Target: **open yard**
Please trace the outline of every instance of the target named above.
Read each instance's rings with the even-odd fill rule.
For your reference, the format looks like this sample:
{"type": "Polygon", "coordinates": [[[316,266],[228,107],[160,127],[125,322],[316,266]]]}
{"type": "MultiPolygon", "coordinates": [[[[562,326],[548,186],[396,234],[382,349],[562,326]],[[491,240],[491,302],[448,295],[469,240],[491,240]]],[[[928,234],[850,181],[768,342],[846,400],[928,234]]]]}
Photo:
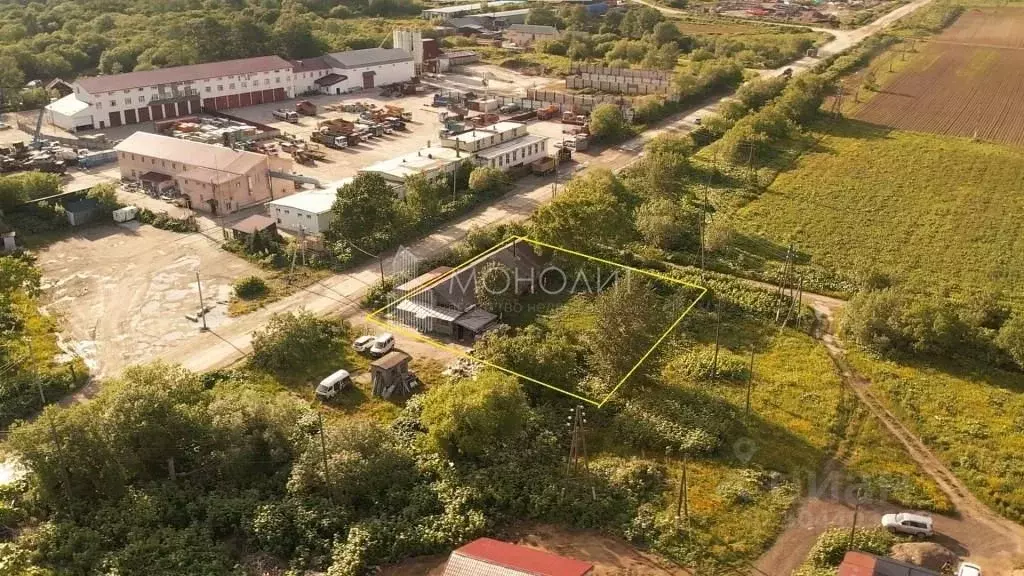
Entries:
{"type": "Polygon", "coordinates": [[[790,171],[783,172],[762,195],[737,211],[737,228],[783,246],[791,241],[812,261],[853,277],[870,270],[886,273],[899,281],[912,282],[922,289],[939,292],[946,287],[963,294],[979,290],[998,290],[1009,299],[1024,299],[1024,196],[1020,195],[1021,175],[1024,168],[1024,150],[1001,145],[972,142],[966,139],[890,130],[855,121],[823,126],[824,136],[817,148],[804,154],[790,171]]]}
{"type": "Polygon", "coordinates": [[[1001,8],[997,9],[973,9],[961,16],[954,25],[919,49],[910,65],[881,86],[881,91],[854,113],[854,117],[864,121],[903,129],[979,138],[983,140],[1024,145],[1024,101],[1019,98],[1024,86],[1024,8],[1001,8]]]}
{"type": "Polygon", "coordinates": [[[205,303],[214,307],[207,317],[209,327],[217,327],[226,317],[232,281],[242,276],[256,273],[256,268],[219,247],[218,243],[201,234],[182,235],[131,222],[127,225],[103,225],[82,229],[39,250],[48,312],[62,316],[64,340],[94,368],[96,377],[114,376],[131,363],[147,361],[195,334],[200,326],[185,318],[185,314],[195,314],[199,307],[195,273],[201,274],[205,303]]]}

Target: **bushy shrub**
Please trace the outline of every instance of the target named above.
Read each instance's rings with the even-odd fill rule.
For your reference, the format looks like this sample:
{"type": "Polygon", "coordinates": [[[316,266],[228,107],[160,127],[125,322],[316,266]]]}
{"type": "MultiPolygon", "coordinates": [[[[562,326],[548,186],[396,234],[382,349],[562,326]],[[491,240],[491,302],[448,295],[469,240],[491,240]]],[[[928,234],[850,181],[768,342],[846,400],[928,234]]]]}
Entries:
{"type": "Polygon", "coordinates": [[[348,326],[337,320],[318,318],[308,311],[301,311],[297,313],[283,313],[274,315],[263,330],[258,331],[253,335],[251,363],[256,367],[277,372],[302,370],[313,362],[314,358],[320,357],[332,350],[337,350],[343,346],[348,332],[348,326]]]}
{"type": "Polygon", "coordinates": [[[817,568],[825,568],[839,566],[846,552],[850,550],[857,550],[881,556],[887,555],[891,547],[896,541],[895,537],[882,528],[874,528],[858,529],[855,533],[851,543],[851,533],[849,529],[836,527],[828,530],[820,536],[808,556],[808,563],[817,568]]]}
{"type": "Polygon", "coordinates": [[[246,300],[258,299],[268,293],[269,288],[264,279],[258,276],[253,275],[241,279],[235,282],[233,286],[233,290],[237,297],[246,300]]]}

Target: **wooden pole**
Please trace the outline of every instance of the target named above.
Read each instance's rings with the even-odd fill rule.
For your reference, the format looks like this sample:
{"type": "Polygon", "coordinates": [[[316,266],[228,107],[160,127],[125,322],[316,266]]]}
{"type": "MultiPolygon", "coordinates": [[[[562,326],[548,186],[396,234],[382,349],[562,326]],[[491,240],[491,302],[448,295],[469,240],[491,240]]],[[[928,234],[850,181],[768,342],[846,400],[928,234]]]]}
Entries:
{"type": "Polygon", "coordinates": [[[719,357],[720,343],[720,312],[718,303],[716,299],[715,304],[716,327],[715,328],[715,345],[712,370],[711,373],[711,379],[714,380],[717,378],[717,365],[719,357]]]}
{"type": "Polygon", "coordinates": [[[746,398],[745,407],[745,420],[749,422],[749,418],[751,410],[751,406],[752,386],[754,365],[755,349],[752,345],[748,373],[746,398]]]}
{"type": "Polygon", "coordinates": [[[201,331],[207,331],[208,328],[205,316],[205,306],[203,300],[202,290],[201,285],[199,272],[197,270],[196,274],[196,278],[199,298],[200,308],[199,312],[202,319],[202,324],[201,331]]]}

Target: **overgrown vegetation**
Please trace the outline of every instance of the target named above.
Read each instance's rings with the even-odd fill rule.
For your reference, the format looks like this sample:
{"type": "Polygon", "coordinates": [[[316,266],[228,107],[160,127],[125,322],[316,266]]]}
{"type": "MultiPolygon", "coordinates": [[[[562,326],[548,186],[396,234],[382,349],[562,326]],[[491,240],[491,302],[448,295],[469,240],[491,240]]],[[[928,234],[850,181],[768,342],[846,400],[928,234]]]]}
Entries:
{"type": "Polygon", "coordinates": [[[287,3],[216,0],[212,2],[131,0],[116,2],[51,0],[28,4],[6,3],[0,15],[0,84],[6,105],[28,109],[46,102],[44,90],[21,90],[28,80],[70,79],[81,74],[107,74],[272,54],[294,59],[315,56],[329,51],[375,47],[390,36],[393,27],[425,27],[422,20],[395,21],[385,18],[416,14],[423,8],[411,0],[372,0],[368,2],[305,0],[287,3]]]}
{"type": "Polygon", "coordinates": [[[62,351],[58,346],[55,321],[39,311],[40,273],[30,255],[0,255],[0,427],[6,427],[15,420],[33,415],[41,409],[44,401],[48,403],[57,401],[87,381],[88,371],[83,361],[62,351]]]}

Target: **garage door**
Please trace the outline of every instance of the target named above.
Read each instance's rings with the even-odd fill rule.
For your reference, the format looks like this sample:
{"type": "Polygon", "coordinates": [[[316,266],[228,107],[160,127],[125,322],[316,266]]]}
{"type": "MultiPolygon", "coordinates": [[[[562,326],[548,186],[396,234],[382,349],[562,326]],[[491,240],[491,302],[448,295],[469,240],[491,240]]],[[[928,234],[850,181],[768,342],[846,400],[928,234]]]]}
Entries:
{"type": "Polygon", "coordinates": [[[274,90],[265,90],[262,92],[263,96],[263,102],[266,103],[272,102],[275,100],[274,95],[274,90]]]}
{"type": "Polygon", "coordinates": [[[126,124],[134,124],[138,122],[136,115],[136,111],[134,109],[124,110],[124,118],[126,124]]]}
{"type": "Polygon", "coordinates": [[[114,127],[121,126],[122,124],[121,116],[120,112],[109,112],[109,126],[114,127]]]}
{"type": "Polygon", "coordinates": [[[228,108],[238,108],[240,103],[238,94],[233,94],[228,96],[228,108]]]}
{"type": "Polygon", "coordinates": [[[216,100],[216,109],[220,110],[228,107],[228,101],[227,97],[223,96],[219,96],[216,100]]]}
{"type": "Polygon", "coordinates": [[[138,116],[140,122],[148,122],[151,120],[150,111],[149,107],[142,107],[137,110],[138,116]]]}
{"type": "Polygon", "coordinates": [[[177,116],[176,108],[174,103],[165,103],[163,106],[164,110],[164,114],[165,118],[172,118],[177,116]]]}
{"type": "Polygon", "coordinates": [[[278,101],[282,101],[287,99],[287,95],[284,88],[278,88],[274,90],[275,100],[278,101]]]}
{"type": "Polygon", "coordinates": [[[196,98],[189,101],[189,109],[190,107],[189,114],[197,114],[201,112],[201,102],[199,98],[196,98]]]}
{"type": "Polygon", "coordinates": [[[215,98],[205,98],[203,101],[203,108],[209,111],[217,110],[216,102],[215,98]]]}
{"type": "Polygon", "coordinates": [[[363,88],[374,88],[374,77],[375,73],[372,71],[363,72],[363,88]]]}
{"type": "Polygon", "coordinates": [[[251,93],[244,93],[239,95],[240,106],[244,107],[252,105],[252,100],[251,93]]]}
{"type": "Polygon", "coordinates": [[[159,121],[164,119],[164,113],[163,108],[160,104],[155,104],[150,106],[152,119],[154,121],[159,121]]]}
{"type": "Polygon", "coordinates": [[[262,92],[258,91],[250,93],[254,105],[262,104],[264,101],[262,92]]]}

